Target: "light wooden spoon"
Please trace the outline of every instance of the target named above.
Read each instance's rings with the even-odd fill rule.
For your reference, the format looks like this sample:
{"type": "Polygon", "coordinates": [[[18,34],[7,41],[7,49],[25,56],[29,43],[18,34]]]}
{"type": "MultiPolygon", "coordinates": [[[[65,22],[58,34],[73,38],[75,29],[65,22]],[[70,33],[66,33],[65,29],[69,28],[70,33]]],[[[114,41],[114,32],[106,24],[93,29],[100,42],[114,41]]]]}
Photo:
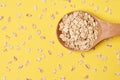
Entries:
{"type": "MultiPolygon", "coordinates": [[[[118,24],[106,22],[100,19],[95,16],[90,14],[89,12],[88,15],[89,13],[93,18],[94,16],[94,18],[98,23],[98,29],[99,27],[98,32],[98,37],[96,41],[94,42],[93,46],[92,46],[88,49],[83,51],[87,51],[93,48],[100,42],[103,40],[110,38],[114,36],[119,36],[120,34],[120,24],[118,24]]],[[[58,22],[58,23],[56,31],[57,37],[60,43],[66,48],[71,50],[75,50],[71,48],[65,46],[64,43],[59,36],[60,36],[61,32],[59,29],[59,23],[60,23],[62,19],[58,22]]],[[[68,15],[69,15],[74,12],[74,11],[67,14],[68,15]]],[[[81,11],[83,12],[85,11],[81,11]]],[[[86,13],[88,12],[85,12],[86,13]]]]}

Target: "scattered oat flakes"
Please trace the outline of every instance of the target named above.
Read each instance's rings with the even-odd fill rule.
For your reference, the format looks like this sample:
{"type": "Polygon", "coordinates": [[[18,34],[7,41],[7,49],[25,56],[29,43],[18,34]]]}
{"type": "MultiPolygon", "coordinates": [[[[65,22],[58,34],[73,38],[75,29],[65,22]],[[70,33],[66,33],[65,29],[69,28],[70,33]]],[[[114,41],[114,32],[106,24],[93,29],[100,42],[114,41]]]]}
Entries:
{"type": "Polygon", "coordinates": [[[79,60],[78,63],[80,65],[84,62],[81,60],[79,60]]]}
{"type": "Polygon", "coordinates": [[[102,71],[105,72],[107,71],[107,66],[103,66],[102,71]]]}
{"type": "Polygon", "coordinates": [[[43,52],[41,55],[41,58],[45,58],[45,54],[43,52]]]}
{"type": "Polygon", "coordinates": [[[55,70],[54,68],[52,72],[55,74],[56,74],[57,70],[56,72],[56,68],[55,70]]]}
{"type": "Polygon", "coordinates": [[[9,35],[5,35],[6,38],[9,39],[10,39],[10,36],[9,35]]]}
{"type": "Polygon", "coordinates": [[[71,4],[70,6],[71,8],[75,8],[75,4],[71,4]]]}
{"type": "Polygon", "coordinates": [[[5,16],[0,16],[0,20],[2,20],[4,17],[5,16]]]}
{"type": "Polygon", "coordinates": [[[26,26],[20,25],[18,25],[18,29],[21,30],[26,30],[26,26]]]}
{"type": "Polygon", "coordinates": [[[6,4],[4,3],[0,3],[0,7],[6,7],[6,4]]]}
{"type": "Polygon", "coordinates": [[[85,0],[81,0],[81,3],[85,3],[85,0]]]}
{"type": "Polygon", "coordinates": [[[120,76],[120,72],[115,72],[116,77],[117,76],[120,76]]]}
{"type": "Polygon", "coordinates": [[[22,3],[20,1],[15,4],[18,6],[20,6],[22,3]]]}
{"type": "Polygon", "coordinates": [[[8,51],[6,47],[4,50],[3,48],[3,52],[7,52],[8,51]]]}
{"type": "Polygon", "coordinates": [[[64,76],[60,76],[60,80],[65,80],[66,78],[64,76]]]}
{"type": "Polygon", "coordinates": [[[88,69],[90,69],[90,65],[89,64],[85,64],[85,67],[88,69]]]}
{"type": "Polygon", "coordinates": [[[104,9],[105,12],[108,12],[109,10],[110,9],[106,6],[104,9]]]}
{"type": "Polygon", "coordinates": [[[43,17],[42,13],[41,15],[40,13],[39,18],[42,19],[43,17]]]}
{"type": "Polygon", "coordinates": [[[6,30],[7,27],[6,26],[2,26],[2,30],[6,30]]]}
{"type": "Polygon", "coordinates": [[[64,7],[62,8],[66,9],[66,5],[65,4],[61,6],[64,7]]]}
{"type": "Polygon", "coordinates": [[[15,49],[20,50],[20,47],[18,46],[15,47],[17,48],[15,49]]]}
{"type": "Polygon", "coordinates": [[[44,36],[40,36],[41,41],[42,40],[46,39],[46,37],[44,36]]]}
{"type": "Polygon", "coordinates": [[[37,56],[36,61],[40,62],[42,60],[40,59],[42,58],[38,57],[37,56]]]}
{"type": "Polygon", "coordinates": [[[88,79],[89,77],[90,76],[86,75],[85,74],[84,79],[88,79]]]}
{"type": "Polygon", "coordinates": [[[95,68],[91,69],[95,72],[98,70],[95,68]]]}
{"type": "Polygon", "coordinates": [[[110,8],[108,12],[110,14],[112,14],[112,10],[110,8]]]}
{"type": "Polygon", "coordinates": [[[7,22],[11,22],[11,17],[8,17],[7,20],[7,22]]]}
{"type": "Polygon", "coordinates": [[[105,0],[106,3],[110,1],[109,0],[105,0]]]}
{"type": "Polygon", "coordinates": [[[89,6],[92,6],[90,7],[94,6],[94,3],[90,3],[89,6]]]}
{"type": "Polygon", "coordinates": [[[11,71],[11,70],[7,65],[6,69],[7,71],[11,71]]]}
{"type": "Polygon", "coordinates": [[[45,0],[40,0],[44,3],[47,1],[45,0]]]}
{"type": "Polygon", "coordinates": [[[48,24],[48,27],[52,27],[52,24],[48,24]]]}
{"type": "Polygon", "coordinates": [[[28,66],[29,62],[29,60],[26,60],[25,62],[25,66],[28,66]]]}
{"type": "Polygon", "coordinates": [[[28,13],[25,15],[28,17],[32,17],[32,14],[28,13]]]}
{"type": "Polygon", "coordinates": [[[38,68],[38,70],[41,74],[43,71],[43,69],[42,68],[38,68]]]}
{"type": "Polygon", "coordinates": [[[42,11],[42,12],[46,12],[47,10],[47,8],[43,8],[42,11]]]}
{"type": "Polygon", "coordinates": [[[120,60],[120,54],[117,54],[116,58],[119,60],[120,60]]]}
{"type": "Polygon", "coordinates": [[[52,55],[52,53],[49,49],[48,51],[48,54],[51,55],[52,55]]]}
{"type": "Polygon", "coordinates": [[[4,42],[3,46],[4,44],[4,47],[7,47],[8,43],[9,42],[4,42]]]}
{"type": "Polygon", "coordinates": [[[17,61],[18,60],[16,56],[13,57],[14,61],[17,61]]]}
{"type": "Polygon", "coordinates": [[[62,51],[61,53],[60,51],[58,54],[58,57],[62,57],[63,55],[62,51]]]}
{"type": "Polygon", "coordinates": [[[41,77],[41,79],[39,80],[46,80],[46,78],[45,77],[41,77]]]}
{"type": "Polygon", "coordinates": [[[120,62],[118,62],[116,63],[120,65],[120,62]]]}
{"type": "Polygon", "coordinates": [[[60,64],[58,64],[58,69],[61,69],[62,68],[60,64]]]}
{"type": "Polygon", "coordinates": [[[16,80],[21,80],[18,78],[16,78],[16,80]]]}
{"type": "Polygon", "coordinates": [[[68,50],[68,53],[71,54],[73,52],[70,50],[68,50]]]}
{"type": "Polygon", "coordinates": [[[75,70],[75,66],[71,66],[70,70],[73,71],[75,70]]]}
{"type": "Polygon", "coordinates": [[[97,5],[94,9],[94,11],[98,11],[99,7],[97,5]]]}
{"type": "Polygon", "coordinates": [[[12,64],[12,60],[11,60],[7,62],[9,63],[7,64],[12,64]]]}
{"type": "Polygon", "coordinates": [[[30,78],[26,78],[26,80],[33,80],[30,78]]]}
{"type": "Polygon", "coordinates": [[[37,49],[38,52],[42,52],[43,50],[40,48],[37,49]]]}
{"type": "Polygon", "coordinates": [[[36,24],[32,24],[32,28],[35,29],[37,28],[36,24]]]}
{"type": "Polygon", "coordinates": [[[83,59],[85,56],[82,52],[80,55],[83,59]]]}
{"type": "Polygon", "coordinates": [[[111,48],[113,46],[110,44],[106,44],[107,49],[108,48],[111,48]]]}
{"type": "Polygon", "coordinates": [[[10,47],[8,48],[13,49],[13,46],[11,45],[8,46],[10,47]]]}
{"type": "Polygon", "coordinates": [[[118,49],[114,51],[116,53],[114,54],[119,54],[120,52],[118,49]]]}
{"type": "Polygon", "coordinates": [[[25,45],[25,41],[21,41],[21,45],[25,45]]]}
{"type": "Polygon", "coordinates": [[[33,10],[37,11],[35,10],[37,10],[37,6],[35,4],[33,7],[33,10]]]}
{"type": "Polygon", "coordinates": [[[54,40],[49,40],[50,45],[51,44],[54,44],[55,43],[54,40]]]}
{"type": "Polygon", "coordinates": [[[70,0],[65,0],[70,3],[72,1],[70,0]]]}
{"type": "Polygon", "coordinates": [[[55,2],[51,2],[51,5],[55,6],[57,4],[55,2]]]}
{"type": "Polygon", "coordinates": [[[6,76],[4,76],[3,75],[2,80],[6,80],[6,76]]]}
{"type": "Polygon", "coordinates": [[[23,65],[21,63],[19,66],[18,64],[18,69],[22,69],[23,67],[23,65]]]}
{"type": "Polygon", "coordinates": [[[39,30],[38,29],[36,33],[39,35],[41,34],[41,31],[39,30]]]}
{"type": "Polygon", "coordinates": [[[27,52],[30,52],[31,50],[31,48],[27,48],[27,52]]]}
{"type": "Polygon", "coordinates": [[[14,32],[11,34],[15,37],[17,37],[17,33],[15,32],[14,32]]]}
{"type": "Polygon", "coordinates": [[[55,15],[54,14],[50,14],[50,17],[52,20],[55,19],[55,15]]]}
{"type": "Polygon", "coordinates": [[[102,57],[101,53],[97,53],[96,56],[97,58],[101,58],[102,57]]]}
{"type": "Polygon", "coordinates": [[[107,60],[107,56],[102,56],[102,60],[107,60]]]}
{"type": "Polygon", "coordinates": [[[59,13],[60,12],[56,11],[55,14],[58,15],[59,13]]]}
{"type": "Polygon", "coordinates": [[[28,40],[31,40],[32,36],[33,35],[29,35],[28,38],[28,40]]]}
{"type": "Polygon", "coordinates": [[[18,18],[21,18],[22,16],[21,12],[20,14],[19,12],[17,15],[18,18]]]}

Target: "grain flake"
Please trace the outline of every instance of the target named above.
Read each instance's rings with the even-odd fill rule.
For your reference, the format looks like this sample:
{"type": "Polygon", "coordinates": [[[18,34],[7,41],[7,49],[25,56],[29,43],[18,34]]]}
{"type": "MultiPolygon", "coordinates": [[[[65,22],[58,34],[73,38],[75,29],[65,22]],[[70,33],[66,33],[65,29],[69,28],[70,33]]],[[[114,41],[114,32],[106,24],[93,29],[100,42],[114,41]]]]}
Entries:
{"type": "Polygon", "coordinates": [[[29,60],[26,60],[25,62],[25,66],[28,66],[29,62],[29,60]]]}
{"type": "Polygon", "coordinates": [[[105,72],[107,71],[107,66],[103,66],[102,71],[105,72]]]}
{"type": "Polygon", "coordinates": [[[89,77],[90,76],[86,75],[85,74],[84,79],[88,79],[89,77]]]}
{"type": "Polygon", "coordinates": [[[85,67],[88,69],[90,69],[90,65],[89,64],[85,64],[85,67]]]}
{"type": "Polygon", "coordinates": [[[18,69],[22,69],[23,67],[23,65],[21,63],[19,66],[18,64],[18,69]]]}
{"type": "Polygon", "coordinates": [[[14,61],[17,61],[18,60],[16,56],[13,57],[14,61]]]}
{"type": "Polygon", "coordinates": [[[60,80],[65,80],[66,78],[64,76],[60,76],[60,80]]]}
{"type": "Polygon", "coordinates": [[[42,40],[46,39],[46,37],[44,36],[40,36],[41,41],[42,40]]]}
{"type": "Polygon", "coordinates": [[[75,66],[71,66],[70,70],[73,71],[75,70],[75,66]]]}
{"type": "Polygon", "coordinates": [[[51,55],[52,55],[52,53],[49,49],[48,51],[48,54],[51,55]]]}
{"type": "Polygon", "coordinates": [[[2,20],[4,17],[5,16],[0,16],[0,20],[2,20]]]}
{"type": "Polygon", "coordinates": [[[58,64],[58,69],[61,69],[62,68],[60,64],[58,64]]]}
{"type": "Polygon", "coordinates": [[[40,56],[39,58],[38,56],[36,59],[37,62],[40,62],[41,60],[40,56]]]}
{"type": "Polygon", "coordinates": [[[57,70],[56,72],[56,68],[55,70],[54,68],[52,72],[55,74],[56,74],[57,70]]]}
{"type": "Polygon", "coordinates": [[[38,70],[41,74],[43,71],[43,69],[42,68],[38,68],[38,70]]]}
{"type": "Polygon", "coordinates": [[[5,75],[4,77],[3,75],[2,80],[7,80],[5,75]]]}

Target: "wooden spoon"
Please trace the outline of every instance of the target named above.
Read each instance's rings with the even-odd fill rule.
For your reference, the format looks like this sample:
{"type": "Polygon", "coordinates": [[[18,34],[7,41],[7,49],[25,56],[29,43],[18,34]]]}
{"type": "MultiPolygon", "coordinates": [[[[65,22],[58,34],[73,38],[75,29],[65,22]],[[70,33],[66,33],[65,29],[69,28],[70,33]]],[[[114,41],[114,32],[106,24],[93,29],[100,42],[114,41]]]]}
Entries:
{"type": "MultiPolygon", "coordinates": [[[[93,15],[92,16],[89,12],[88,14],[90,14],[93,18],[94,16],[94,18],[98,23],[98,29],[99,27],[98,32],[98,37],[96,41],[94,42],[93,46],[92,46],[88,49],[83,51],[87,51],[93,48],[100,42],[103,40],[108,39],[106,38],[110,38],[114,36],[119,36],[120,34],[120,24],[118,24],[106,22],[98,18],[93,15]]],[[[75,50],[71,48],[65,46],[64,43],[59,36],[60,36],[61,32],[59,29],[59,23],[63,20],[61,19],[58,23],[56,31],[57,35],[57,37],[60,43],[66,48],[71,50],[75,50]]],[[[67,14],[68,15],[69,15],[74,12],[74,11],[67,14]]],[[[84,12],[83,10],[82,12],[84,12]]],[[[86,11],[85,13],[87,13],[86,11]]]]}

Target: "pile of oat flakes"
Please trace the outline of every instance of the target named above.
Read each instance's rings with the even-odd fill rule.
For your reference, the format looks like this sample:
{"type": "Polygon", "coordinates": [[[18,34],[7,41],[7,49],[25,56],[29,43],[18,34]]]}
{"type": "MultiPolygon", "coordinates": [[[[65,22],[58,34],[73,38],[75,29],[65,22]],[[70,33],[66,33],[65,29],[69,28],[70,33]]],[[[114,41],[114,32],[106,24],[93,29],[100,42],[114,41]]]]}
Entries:
{"type": "Polygon", "coordinates": [[[96,20],[89,14],[85,12],[81,11],[76,11],[74,12],[73,12],[64,16],[60,22],[59,25],[59,30],[61,34],[60,33],[59,37],[62,41],[66,47],[71,49],[83,51],[83,50],[87,50],[94,45],[94,43],[98,36],[98,24],[96,20]]]}

